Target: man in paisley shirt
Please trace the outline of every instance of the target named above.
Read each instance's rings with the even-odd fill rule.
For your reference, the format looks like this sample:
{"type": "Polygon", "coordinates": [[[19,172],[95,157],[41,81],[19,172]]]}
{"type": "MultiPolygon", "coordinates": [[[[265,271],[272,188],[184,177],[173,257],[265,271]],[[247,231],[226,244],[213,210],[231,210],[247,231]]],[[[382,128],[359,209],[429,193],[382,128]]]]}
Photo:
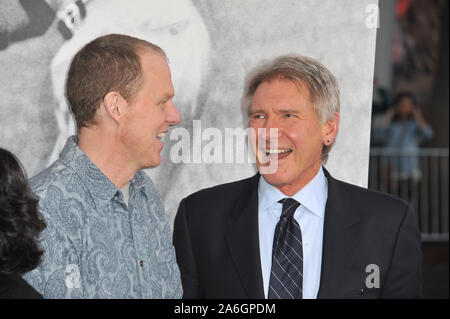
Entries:
{"type": "Polygon", "coordinates": [[[162,139],[170,126],[178,124],[181,120],[179,113],[172,101],[174,91],[166,55],[162,49],[144,40],[117,34],[110,34],[96,39],[86,45],[75,55],[68,73],[66,87],[67,98],[76,121],[78,134],[68,138],[58,160],[31,180],[32,188],[40,200],[40,208],[46,219],[48,226],[43,236],[42,244],[45,251],[43,263],[35,270],[25,275],[25,279],[46,298],[180,298],[182,293],[179,274],[171,239],[171,231],[160,196],[153,183],[141,169],[159,166],[161,162],[162,139]]]}

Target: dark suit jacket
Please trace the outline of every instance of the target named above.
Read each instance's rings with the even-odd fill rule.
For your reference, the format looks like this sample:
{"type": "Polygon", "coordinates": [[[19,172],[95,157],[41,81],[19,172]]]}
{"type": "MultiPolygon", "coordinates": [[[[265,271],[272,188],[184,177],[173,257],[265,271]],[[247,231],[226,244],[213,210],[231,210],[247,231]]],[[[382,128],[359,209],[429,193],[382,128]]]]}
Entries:
{"type": "MultiPolygon", "coordinates": [[[[318,298],[414,298],[422,296],[422,260],[420,235],[413,212],[407,203],[390,195],[361,188],[332,178],[328,172],[324,170],[328,183],[328,196],[325,211],[321,277],[318,298]],[[379,267],[379,288],[367,288],[366,280],[370,282],[369,287],[373,287],[375,270],[365,268],[372,263],[379,267]]],[[[259,249],[258,224],[258,187],[259,173],[251,178],[202,190],[189,196],[181,201],[174,225],[174,243],[184,291],[184,298],[264,298],[259,249]]]]}

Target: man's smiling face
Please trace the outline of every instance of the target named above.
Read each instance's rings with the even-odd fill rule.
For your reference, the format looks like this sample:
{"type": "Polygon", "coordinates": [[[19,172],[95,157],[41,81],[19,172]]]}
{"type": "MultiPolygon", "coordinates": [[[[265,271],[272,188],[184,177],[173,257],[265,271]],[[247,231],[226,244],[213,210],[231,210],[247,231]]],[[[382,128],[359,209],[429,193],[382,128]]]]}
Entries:
{"type": "Polygon", "coordinates": [[[161,153],[163,146],[162,138],[170,126],[178,124],[181,120],[179,113],[172,101],[174,94],[174,90],[171,79],[171,74],[166,61],[160,54],[152,52],[147,52],[141,55],[141,60],[143,77],[141,86],[133,100],[128,106],[124,115],[124,121],[120,128],[120,134],[122,139],[122,143],[127,150],[127,155],[130,162],[138,169],[160,166],[161,160],[161,153]]]}
{"type": "MultiPolygon", "coordinates": [[[[317,115],[312,106],[309,89],[304,85],[299,85],[291,81],[283,79],[274,79],[269,81],[265,81],[260,84],[253,95],[250,111],[249,127],[256,130],[257,145],[265,149],[259,149],[268,155],[269,161],[278,158],[278,169],[272,174],[262,174],[268,183],[276,187],[285,194],[289,196],[295,193],[309,182],[317,173],[322,163],[321,156],[327,130],[327,124],[320,124],[317,115]],[[278,141],[278,149],[270,149],[270,128],[279,129],[276,137],[278,141]],[[258,133],[258,128],[265,128],[265,134],[258,133]]],[[[261,159],[257,159],[257,165],[260,170],[263,165],[261,159]]]]}

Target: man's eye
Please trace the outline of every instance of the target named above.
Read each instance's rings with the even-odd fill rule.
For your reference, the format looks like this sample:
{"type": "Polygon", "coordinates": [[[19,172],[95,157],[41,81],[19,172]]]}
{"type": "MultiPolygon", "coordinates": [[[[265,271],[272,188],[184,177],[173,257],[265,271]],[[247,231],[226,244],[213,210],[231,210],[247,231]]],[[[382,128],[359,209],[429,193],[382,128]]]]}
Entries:
{"type": "Polygon", "coordinates": [[[289,118],[294,117],[294,114],[287,113],[283,115],[286,116],[284,117],[289,118]]]}
{"type": "Polygon", "coordinates": [[[257,114],[253,115],[253,118],[256,119],[263,119],[264,117],[264,115],[262,114],[257,114]]]}

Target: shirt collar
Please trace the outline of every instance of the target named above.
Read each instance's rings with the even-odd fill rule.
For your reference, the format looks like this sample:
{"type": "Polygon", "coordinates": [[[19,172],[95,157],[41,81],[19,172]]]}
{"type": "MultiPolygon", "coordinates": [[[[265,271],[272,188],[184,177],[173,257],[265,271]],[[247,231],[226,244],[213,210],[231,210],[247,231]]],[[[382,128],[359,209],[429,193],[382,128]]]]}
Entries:
{"type": "MultiPolygon", "coordinates": [[[[319,217],[323,217],[324,215],[328,192],[327,180],[324,174],[322,167],[320,167],[319,171],[311,181],[294,195],[290,197],[298,201],[310,211],[319,217]]],[[[278,201],[286,197],[284,194],[275,187],[269,184],[261,174],[259,182],[258,194],[259,198],[259,205],[263,210],[267,209],[273,205],[278,204],[278,201]]]]}
{"type": "MultiPolygon", "coordinates": [[[[87,156],[78,146],[78,136],[70,136],[68,139],[60,155],[60,160],[73,169],[82,181],[94,198],[101,200],[108,201],[112,199],[119,190],[87,156]]],[[[141,187],[145,184],[145,173],[141,171],[137,171],[130,183],[130,192],[134,189],[141,187]]]]}

